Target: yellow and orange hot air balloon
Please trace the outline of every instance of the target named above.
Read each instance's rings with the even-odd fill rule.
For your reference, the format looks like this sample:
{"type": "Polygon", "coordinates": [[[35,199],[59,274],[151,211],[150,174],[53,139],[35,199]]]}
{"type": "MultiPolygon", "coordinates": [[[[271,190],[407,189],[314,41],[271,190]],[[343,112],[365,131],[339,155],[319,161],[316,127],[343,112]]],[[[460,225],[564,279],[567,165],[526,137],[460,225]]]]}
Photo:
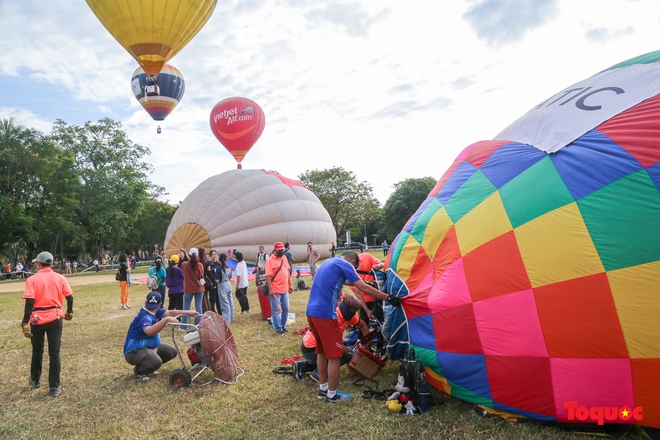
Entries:
{"type": "Polygon", "coordinates": [[[206,23],[215,9],[217,0],[183,0],[175,1],[153,0],[86,0],[92,11],[108,31],[135,59],[148,75],[156,77],[166,63],[188,43],[201,29],[206,23]]]}

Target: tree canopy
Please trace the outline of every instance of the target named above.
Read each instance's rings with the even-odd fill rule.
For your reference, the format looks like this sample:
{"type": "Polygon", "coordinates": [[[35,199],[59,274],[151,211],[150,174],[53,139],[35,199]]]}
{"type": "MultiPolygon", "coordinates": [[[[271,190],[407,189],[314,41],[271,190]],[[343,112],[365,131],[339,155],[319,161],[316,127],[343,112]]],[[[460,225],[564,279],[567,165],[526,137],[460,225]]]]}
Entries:
{"type": "Polygon", "coordinates": [[[107,118],[96,122],[88,122],[81,126],[70,125],[60,119],[56,122],[50,135],[16,125],[11,119],[0,120],[0,223],[0,242],[7,243],[9,260],[15,260],[17,247],[28,257],[42,250],[48,250],[62,258],[69,252],[85,254],[87,246],[91,246],[92,255],[96,257],[112,243],[124,243],[128,239],[146,239],[138,244],[147,246],[163,239],[168,223],[162,216],[171,215],[176,208],[155,199],[164,190],[153,185],[147,178],[153,167],[142,160],[150,150],[130,141],[119,123],[107,118]],[[160,213],[159,221],[150,223],[141,232],[144,210],[149,203],[150,213],[160,213]]]}
{"type": "Polygon", "coordinates": [[[378,215],[380,204],[373,194],[373,189],[367,181],[359,181],[354,173],[341,167],[334,167],[329,169],[319,170],[309,170],[299,175],[298,180],[317,196],[328,212],[339,237],[343,237],[346,232],[352,228],[359,233],[364,223],[370,223],[378,215]]]}
{"type": "Polygon", "coordinates": [[[105,117],[96,123],[87,122],[82,126],[69,125],[60,119],[55,123],[52,133],[53,140],[63,148],[73,153],[80,186],[76,208],[80,228],[78,232],[84,236],[90,238],[95,255],[103,245],[113,239],[118,240],[125,238],[138,217],[148,199],[147,191],[150,185],[147,174],[152,171],[152,166],[140,160],[150,153],[149,149],[132,142],[121,128],[121,124],[105,117]]]}
{"type": "Polygon", "coordinates": [[[434,187],[437,181],[432,177],[425,177],[421,178],[411,178],[397,183],[393,185],[394,191],[385,204],[380,214],[380,222],[379,235],[390,239],[394,239],[398,233],[402,230],[408,220],[416,211],[434,187]]]}

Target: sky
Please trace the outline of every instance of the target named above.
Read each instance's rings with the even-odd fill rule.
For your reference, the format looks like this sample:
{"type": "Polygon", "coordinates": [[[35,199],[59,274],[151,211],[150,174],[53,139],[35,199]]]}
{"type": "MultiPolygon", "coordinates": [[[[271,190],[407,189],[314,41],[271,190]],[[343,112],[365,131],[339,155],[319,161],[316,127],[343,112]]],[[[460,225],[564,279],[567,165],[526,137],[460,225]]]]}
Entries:
{"type": "Polygon", "coordinates": [[[48,133],[57,118],[76,125],[108,117],[120,122],[131,140],[152,150],[143,160],[154,166],[149,179],[169,193],[161,199],[176,204],[207,178],[237,167],[234,159],[214,137],[209,126],[210,111],[217,102],[232,96],[248,97],[259,104],[267,117],[264,132],[243,162],[243,169],[268,169],[294,179],[309,170],[343,167],[371,185],[375,196],[383,205],[399,181],[430,176],[438,180],[464,148],[477,141],[490,139],[531,108],[557,92],[626,59],[660,49],[660,0],[407,0],[336,0],[220,0],[205,27],[169,62],[183,73],[187,89],[177,108],[162,122],[153,121],[132,95],[130,79],[138,63],[113,39],[83,0],[0,0],[0,119],[13,118],[14,123],[48,133]]]}

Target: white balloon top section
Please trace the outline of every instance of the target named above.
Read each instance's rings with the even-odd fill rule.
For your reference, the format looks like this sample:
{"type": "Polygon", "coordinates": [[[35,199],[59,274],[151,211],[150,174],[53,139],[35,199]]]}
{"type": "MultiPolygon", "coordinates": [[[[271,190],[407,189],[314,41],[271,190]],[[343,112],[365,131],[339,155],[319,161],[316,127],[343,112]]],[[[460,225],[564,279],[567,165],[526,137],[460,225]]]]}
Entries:
{"type": "MultiPolygon", "coordinates": [[[[192,224],[202,227],[210,239],[211,247],[220,253],[235,249],[242,252],[246,261],[254,261],[259,246],[264,246],[267,253],[271,252],[276,241],[289,242],[296,263],[303,263],[307,261],[306,251],[308,242],[312,242],[323,258],[330,255],[331,242],[336,242],[336,233],[328,213],[316,196],[299,182],[262,170],[234,169],[212,177],[203,182],[187,196],[173,217],[168,229],[165,242],[169,243],[176,231],[192,224]]],[[[196,243],[181,243],[182,246],[200,245],[196,243]]],[[[175,237],[174,243],[180,240],[175,237]]]]}
{"type": "Polygon", "coordinates": [[[602,123],[633,106],[660,93],[660,63],[638,64],[604,71],[569,87],[554,95],[529,111],[498,134],[494,139],[516,141],[530,145],[548,153],[554,153],[602,123]]]}

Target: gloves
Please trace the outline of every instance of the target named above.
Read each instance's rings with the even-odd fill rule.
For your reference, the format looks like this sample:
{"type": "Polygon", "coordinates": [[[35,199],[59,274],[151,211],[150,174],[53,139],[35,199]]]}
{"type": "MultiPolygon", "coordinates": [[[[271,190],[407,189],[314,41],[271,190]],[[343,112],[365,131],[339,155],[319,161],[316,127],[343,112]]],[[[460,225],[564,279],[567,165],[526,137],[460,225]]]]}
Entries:
{"type": "Polygon", "coordinates": [[[418,414],[415,412],[415,408],[411,400],[405,406],[404,408],[406,409],[406,414],[413,416],[418,414]]]}
{"type": "Polygon", "coordinates": [[[397,297],[393,295],[388,295],[387,300],[392,306],[397,307],[401,304],[401,300],[397,297]]]}
{"type": "Polygon", "coordinates": [[[73,312],[74,311],[65,313],[65,315],[64,319],[69,321],[70,320],[71,320],[73,316],[73,312]]]}
{"type": "Polygon", "coordinates": [[[30,325],[27,323],[20,323],[21,326],[23,334],[26,338],[32,338],[33,336],[31,332],[30,331],[30,325]]]}

